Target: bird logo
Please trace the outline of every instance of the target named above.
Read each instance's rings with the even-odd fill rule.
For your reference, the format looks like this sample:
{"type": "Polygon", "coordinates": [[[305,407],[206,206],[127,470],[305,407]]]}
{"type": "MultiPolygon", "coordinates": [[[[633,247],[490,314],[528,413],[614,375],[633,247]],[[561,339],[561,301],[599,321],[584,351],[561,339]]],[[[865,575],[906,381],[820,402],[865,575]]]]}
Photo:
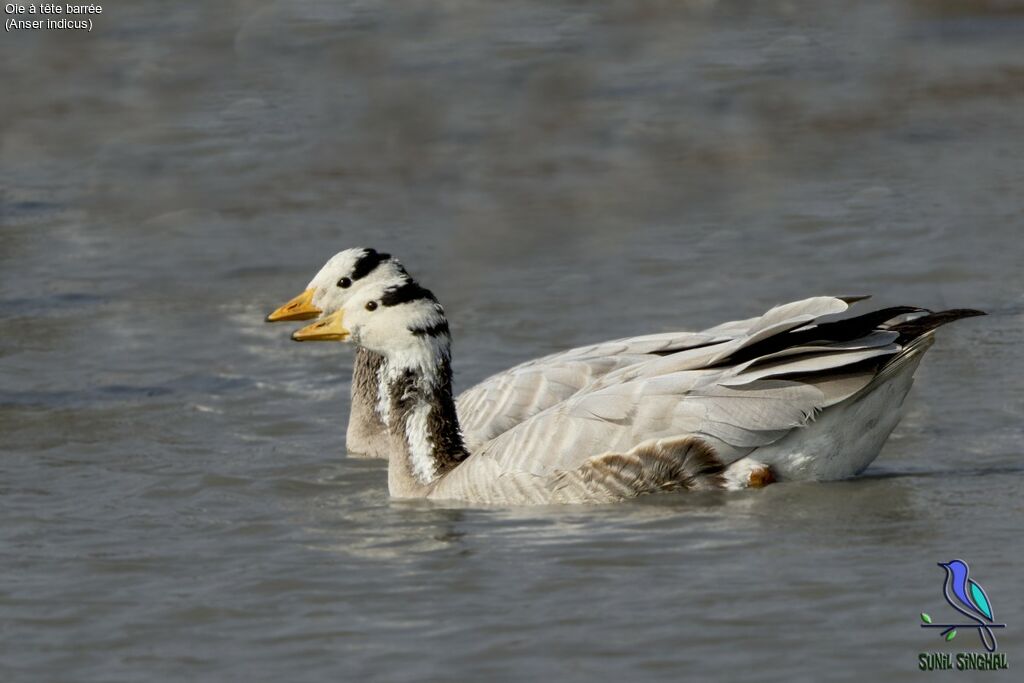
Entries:
{"type": "Polygon", "coordinates": [[[968,564],[959,558],[945,563],[938,563],[945,571],[946,575],[943,586],[943,595],[948,604],[960,614],[970,620],[968,623],[934,624],[931,617],[926,613],[921,613],[922,628],[935,628],[942,629],[939,635],[947,641],[952,641],[957,635],[959,629],[976,629],[983,646],[989,652],[996,652],[997,642],[993,629],[1005,628],[1005,624],[995,624],[992,604],[982,586],[969,576],[970,572],[968,564]]]}

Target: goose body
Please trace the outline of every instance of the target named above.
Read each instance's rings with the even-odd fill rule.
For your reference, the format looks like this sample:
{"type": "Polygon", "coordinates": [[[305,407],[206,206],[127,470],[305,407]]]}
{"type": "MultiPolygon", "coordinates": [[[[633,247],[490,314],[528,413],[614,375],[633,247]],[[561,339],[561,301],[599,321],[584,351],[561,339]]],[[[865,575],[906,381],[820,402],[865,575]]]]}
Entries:
{"type": "MultiPolygon", "coordinates": [[[[661,491],[737,488],[785,479],[836,479],[856,475],[872,461],[895,425],[919,360],[932,342],[935,326],[979,312],[968,310],[931,314],[916,308],[898,307],[836,321],[827,318],[847,311],[847,300],[821,296],[773,308],[761,316],[681,337],[662,335],[610,343],[629,352],[609,355],[603,345],[567,353],[563,366],[597,367],[583,387],[509,427],[475,447],[464,442],[451,389],[450,335],[443,310],[434,296],[406,275],[361,289],[335,313],[295,333],[294,338],[349,341],[379,355],[377,406],[387,431],[391,495],[488,504],[532,504],[610,502],[661,491]]],[[[514,376],[532,372],[527,363],[509,372],[514,376]]]]}

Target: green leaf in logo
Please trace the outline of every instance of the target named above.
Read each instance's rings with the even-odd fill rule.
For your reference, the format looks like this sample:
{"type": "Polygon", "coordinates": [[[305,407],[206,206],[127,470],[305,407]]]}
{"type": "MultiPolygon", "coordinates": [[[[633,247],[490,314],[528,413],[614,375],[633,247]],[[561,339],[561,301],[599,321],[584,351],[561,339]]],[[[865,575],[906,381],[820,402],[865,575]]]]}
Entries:
{"type": "Polygon", "coordinates": [[[946,641],[950,641],[954,639],[955,638],[957,634],[957,629],[953,629],[946,637],[946,641]]]}
{"type": "Polygon", "coordinates": [[[932,620],[930,616],[926,613],[921,613],[921,619],[924,623],[931,624],[932,620]]]}

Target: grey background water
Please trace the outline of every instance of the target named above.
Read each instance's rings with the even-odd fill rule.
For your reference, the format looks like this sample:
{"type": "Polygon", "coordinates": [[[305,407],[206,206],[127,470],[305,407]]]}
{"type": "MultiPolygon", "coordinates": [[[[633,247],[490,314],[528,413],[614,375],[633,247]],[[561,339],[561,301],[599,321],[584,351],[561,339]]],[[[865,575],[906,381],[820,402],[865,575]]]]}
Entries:
{"type": "Polygon", "coordinates": [[[1018,2],[576,2],[158,2],[106,3],[92,33],[14,32],[0,36],[2,236],[0,240],[0,677],[5,681],[278,680],[500,680],[915,679],[918,653],[977,648],[970,632],[948,645],[918,627],[918,612],[942,615],[939,560],[967,558],[1008,627],[999,639],[1013,669],[1024,667],[1021,520],[1024,306],[1024,5],[1018,2]],[[519,361],[561,348],[622,335],[711,325],[816,293],[873,293],[877,304],[981,307],[993,314],[945,328],[922,366],[903,421],[865,477],[844,483],[785,485],[731,495],[669,496],[609,507],[478,510],[388,501],[384,465],[344,457],[350,351],[340,346],[294,345],[285,326],[264,325],[263,315],[301,289],[330,253],[357,244],[393,251],[444,301],[452,321],[459,388],[519,361]]]}

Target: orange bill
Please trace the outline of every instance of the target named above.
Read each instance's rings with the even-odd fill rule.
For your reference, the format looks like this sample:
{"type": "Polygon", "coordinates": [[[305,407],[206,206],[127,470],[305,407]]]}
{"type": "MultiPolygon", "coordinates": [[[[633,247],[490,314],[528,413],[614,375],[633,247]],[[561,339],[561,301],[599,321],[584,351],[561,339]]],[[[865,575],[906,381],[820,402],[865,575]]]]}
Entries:
{"type": "Polygon", "coordinates": [[[343,325],[343,310],[340,310],[318,321],[296,331],[292,335],[292,339],[296,341],[346,341],[351,334],[343,325]]]}
{"type": "Polygon", "coordinates": [[[310,288],[306,290],[269,314],[265,322],[294,321],[307,320],[316,318],[323,312],[312,303],[314,289],[310,288]]]}

